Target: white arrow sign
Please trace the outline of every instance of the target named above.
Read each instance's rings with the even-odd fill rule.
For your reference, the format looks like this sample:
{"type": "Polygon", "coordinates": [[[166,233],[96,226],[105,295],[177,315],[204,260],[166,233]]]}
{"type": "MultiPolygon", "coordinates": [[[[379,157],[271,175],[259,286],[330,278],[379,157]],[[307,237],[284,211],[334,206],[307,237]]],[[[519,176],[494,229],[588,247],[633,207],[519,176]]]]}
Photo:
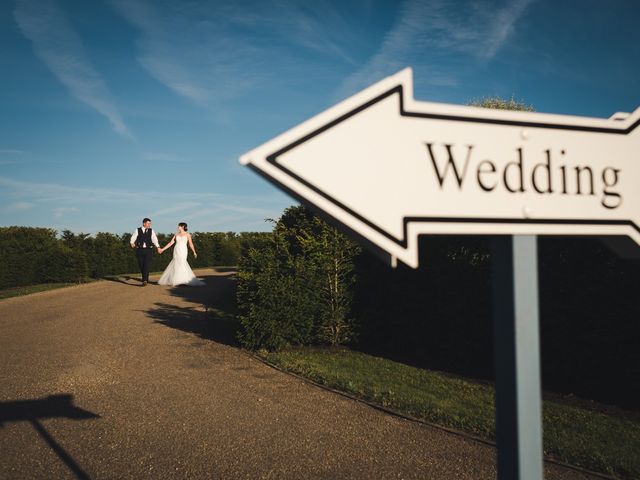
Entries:
{"type": "Polygon", "coordinates": [[[418,265],[417,239],[420,234],[510,234],[627,235],[640,243],[640,108],[630,115],[618,114],[606,119],[498,110],[414,101],[413,96],[412,71],[408,68],[379,82],[242,156],[241,161],[302,201],[320,210],[390,255],[413,267],[418,265]]]}

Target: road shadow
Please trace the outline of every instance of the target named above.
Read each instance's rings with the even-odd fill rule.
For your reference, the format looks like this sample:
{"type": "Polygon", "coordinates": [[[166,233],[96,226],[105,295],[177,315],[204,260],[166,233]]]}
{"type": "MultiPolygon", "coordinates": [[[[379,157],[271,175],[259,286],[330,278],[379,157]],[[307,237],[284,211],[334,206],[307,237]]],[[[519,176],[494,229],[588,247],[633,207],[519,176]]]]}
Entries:
{"type": "Polygon", "coordinates": [[[229,272],[224,275],[205,275],[199,274],[198,277],[206,282],[206,287],[196,287],[182,286],[172,287],[169,292],[171,296],[181,298],[193,304],[193,306],[183,307],[167,303],[156,303],[155,307],[146,312],[155,322],[171,328],[195,334],[201,338],[233,346],[239,346],[237,336],[239,325],[237,320],[236,289],[237,284],[234,272],[229,272]]]}
{"type": "Polygon", "coordinates": [[[101,418],[97,414],[81,408],[73,404],[73,396],[69,394],[56,394],[41,399],[8,401],[0,402],[0,429],[5,423],[25,421],[29,422],[49,446],[75,475],[79,479],[90,479],[88,475],[44,427],[41,422],[42,419],[57,418],[64,418],[74,420],[83,420],[101,418]]]}
{"type": "MultiPolygon", "coordinates": [[[[109,275],[101,278],[108,281],[110,281],[125,284],[125,285],[138,287],[142,286],[141,278],[140,276],[120,275],[109,275]]],[[[148,283],[154,283],[153,281],[148,283]]]]}

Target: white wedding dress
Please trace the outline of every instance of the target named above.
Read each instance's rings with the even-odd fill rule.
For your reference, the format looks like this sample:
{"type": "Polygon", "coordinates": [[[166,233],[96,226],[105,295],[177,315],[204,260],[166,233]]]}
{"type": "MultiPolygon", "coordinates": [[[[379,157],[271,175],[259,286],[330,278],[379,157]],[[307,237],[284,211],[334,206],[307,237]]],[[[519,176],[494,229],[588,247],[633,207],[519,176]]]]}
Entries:
{"type": "Polygon", "coordinates": [[[197,278],[187,262],[187,256],[188,252],[187,247],[188,236],[175,236],[175,245],[173,251],[173,259],[163,273],[158,282],[159,285],[168,285],[175,286],[179,285],[200,286],[206,286],[205,282],[197,278]]]}

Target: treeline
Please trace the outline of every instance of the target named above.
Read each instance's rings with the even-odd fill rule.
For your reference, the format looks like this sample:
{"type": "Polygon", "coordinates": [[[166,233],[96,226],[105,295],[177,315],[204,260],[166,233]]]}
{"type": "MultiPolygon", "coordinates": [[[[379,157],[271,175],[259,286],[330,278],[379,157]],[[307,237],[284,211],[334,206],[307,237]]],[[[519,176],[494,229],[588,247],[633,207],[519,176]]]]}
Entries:
{"type": "MultiPolygon", "coordinates": [[[[489,380],[493,378],[493,343],[491,289],[491,256],[488,237],[425,236],[420,238],[420,268],[415,270],[402,265],[391,268],[301,207],[292,207],[275,223],[273,233],[259,247],[249,248],[240,263],[238,302],[241,314],[241,340],[246,347],[274,349],[306,345],[347,345],[360,350],[415,365],[489,380]]],[[[636,347],[640,332],[640,262],[620,258],[595,239],[539,238],[539,265],[542,379],[544,388],[554,392],[568,393],[637,409],[640,405],[640,350],[636,347]]]]}
{"type": "MultiPolygon", "coordinates": [[[[59,235],[56,230],[45,228],[19,227],[0,227],[0,288],[7,288],[19,286],[53,282],[81,282],[89,278],[100,278],[110,275],[138,272],[138,266],[135,256],[130,246],[130,232],[120,235],[109,233],[98,233],[94,235],[73,232],[66,230],[59,235]]],[[[238,264],[243,250],[266,235],[262,233],[238,233],[229,232],[203,233],[197,232],[192,235],[199,258],[190,257],[189,261],[192,268],[215,266],[230,266],[238,264]]],[[[154,271],[164,270],[173,257],[170,249],[161,255],[155,254],[152,265],[154,271]]],[[[170,240],[172,235],[158,234],[159,244],[164,245],[170,240]]]]}

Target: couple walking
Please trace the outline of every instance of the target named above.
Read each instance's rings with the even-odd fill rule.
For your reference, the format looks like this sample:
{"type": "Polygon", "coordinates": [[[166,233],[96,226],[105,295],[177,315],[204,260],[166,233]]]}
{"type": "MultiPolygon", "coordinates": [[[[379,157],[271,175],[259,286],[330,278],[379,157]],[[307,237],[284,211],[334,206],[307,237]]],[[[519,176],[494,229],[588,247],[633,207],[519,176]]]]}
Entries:
{"type": "Polygon", "coordinates": [[[187,244],[191,249],[195,258],[197,257],[191,234],[187,233],[187,224],[183,222],[179,223],[177,232],[166,246],[161,249],[156,235],[151,226],[150,218],[143,218],[143,224],[132,234],[130,242],[131,247],[136,249],[136,254],[142,277],[142,285],[147,286],[154,246],[160,254],[175,244],[172,260],[159,279],[158,284],[175,286],[177,285],[204,286],[205,282],[196,278],[187,261],[187,244]]]}

